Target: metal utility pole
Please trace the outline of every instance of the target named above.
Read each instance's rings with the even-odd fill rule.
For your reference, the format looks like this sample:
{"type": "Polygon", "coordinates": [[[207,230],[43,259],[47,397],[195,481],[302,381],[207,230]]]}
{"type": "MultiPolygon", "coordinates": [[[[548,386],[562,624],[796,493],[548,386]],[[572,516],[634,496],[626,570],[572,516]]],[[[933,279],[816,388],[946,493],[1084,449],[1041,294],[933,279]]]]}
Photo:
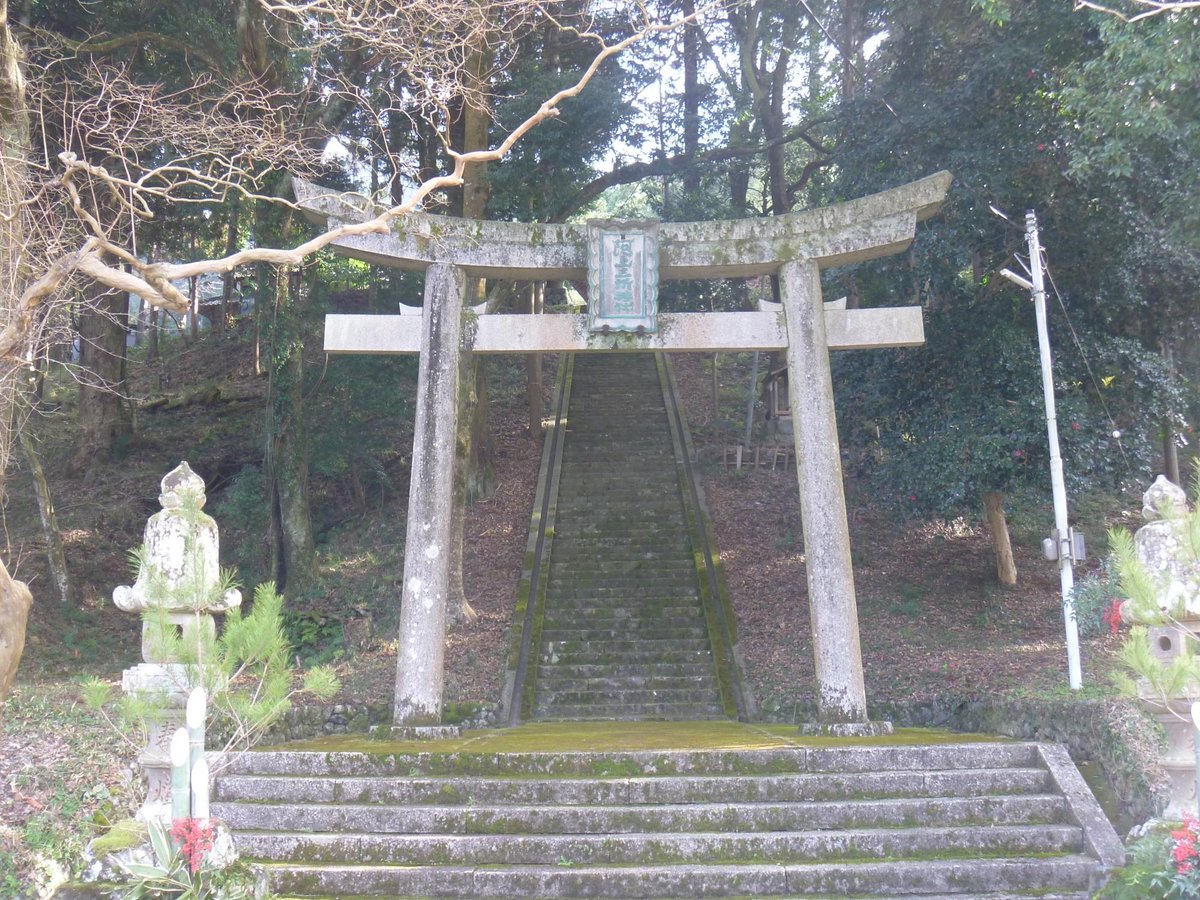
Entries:
{"type": "Polygon", "coordinates": [[[1055,532],[1045,543],[1046,557],[1058,560],[1067,650],[1069,683],[1073,690],[1081,689],[1082,681],[1078,631],[1072,594],[1074,585],[1073,566],[1076,556],[1082,557],[1082,541],[1078,542],[1069,525],[1064,476],[1058,435],[1052,364],[1048,331],[1043,269],[1036,213],[1030,209],[1026,214],[1025,229],[1029,253],[1031,282],[1008,270],[1000,272],[1003,276],[1031,292],[1035,308],[1050,457],[1050,469],[1055,521],[1055,532]]]}

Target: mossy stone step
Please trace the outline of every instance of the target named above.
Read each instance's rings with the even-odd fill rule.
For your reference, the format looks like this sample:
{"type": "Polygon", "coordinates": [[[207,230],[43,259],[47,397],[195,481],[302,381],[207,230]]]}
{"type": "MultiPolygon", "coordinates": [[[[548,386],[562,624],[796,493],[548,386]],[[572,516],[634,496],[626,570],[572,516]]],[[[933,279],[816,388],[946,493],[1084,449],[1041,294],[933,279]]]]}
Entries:
{"type": "Polygon", "coordinates": [[[640,805],[693,803],[772,802],[808,802],[843,798],[876,799],[904,796],[974,796],[1049,792],[1048,772],[1037,768],[997,768],[939,772],[911,771],[809,774],[654,777],[489,778],[474,776],[419,777],[363,776],[222,775],[216,782],[215,801],[429,805],[515,804],[640,805]]]}
{"type": "Polygon", "coordinates": [[[539,690],[544,689],[548,693],[612,691],[631,690],[662,691],[707,690],[716,685],[710,675],[644,676],[631,676],[623,673],[619,676],[584,678],[550,678],[539,682],[539,690]]]}
{"type": "Polygon", "coordinates": [[[698,599],[691,594],[673,597],[657,597],[637,596],[634,592],[600,597],[586,596],[581,590],[570,600],[564,597],[553,618],[545,623],[549,626],[560,622],[569,625],[583,622],[605,624],[616,627],[625,622],[632,624],[636,622],[654,623],[663,621],[680,622],[690,619],[701,620],[702,612],[698,599]],[[684,610],[677,617],[671,618],[669,610],[684,610]]]}
{"type": "Polygon", "coordinates": [[[561,609],[547,612],[555,614],[561,611],[572,617],[578,612],[590,611],[595,614],[602,614],[614,610],[636,610],[645,614],[661,613],[665,609],[682,608],[689,610],[688,614],[700,618],[704,614],[697,590],[676,583],[669,586],[652,586],[645,590],[632,587],[614,587],[581,585],[570,589],[569,595],[558,598],[561,609]]]}
{"type": "Polygon", "coordinates": [[[583,706],[589,704],[638,707],[655,704],[677,704],[702,701],[719,705],[719,696],[714,679],[707,684],[695,685],[688,684],[678,688],[628,687],[601,689],[562,689],[539,685],[537,691],[537,706],[544,708],[570,706],[583,706]]]}
{"type": "Polygon", "coordinates": [[[647,662],[627,662],[607,664],[583,663],[550,663],[542,660],[539,669],[539,681],[544,678],[549,685],[564,679],[580,679],[626,677],[630,679],[661,677],[711,677],[711,664],[707,659],[686,663],[673,663],[654,660],[647,662]]]}
{"type": "Polygon", "coordinates": [[[390,807],[370,804],[215,804],[212,812],[236,830],[367,832],[397,834],[604,834],[666,832],[764,832],[909,827],[918,820],[926,827],[949,827],[973,825],[1028,825],[1061,823],[1065,808],[1062,796],[1046,794],[1013,796],[898,798],[848,803],[842,800],[805,803],[700,803],[652,806],[631,810],[626,806],[598,806],[502,805],[390,807]]]}
{"type": "Polygon", "coordinates": [[[627,627],[607,627],[580,623],[574,626],[544,627],[542,637],[543,643],[568,643],[579,642],[592,643],[609,641],[614,642],[634,640],[672,640],[707,641],[707,632],[703,625],[679,625],[668,622],[661,622],[656,625],[643,625],[637,628],[627,627]]]}
{"type": "Polygon", "coordinates": [[[930,894],[955,890],[964,884],[976,899],[996,891],[1045,897],[1042,887],[1053,884],[1060,890],[1086,892],[1096,872],[1095,861],[1081,855],[1049,859],[997,859],[901,860],[871,863],[774,864],[601,867],[414,867],[266,865],[265,870],[273,891],[312,896],[327,893],[345,894],[476,897],[744,897],[814,895],[830,897],[930,894]]]}
{"type": "Polygon", "coordinates": [[[654,624],[665,621],[678,621],[683,617],[694,615],[701,609],[698,603],[673,605],[665,604],[650,604],[640,602],[627,606],[615,605],[603,606],[591,606],[586,609],[574,610],[560,618],[547,616],[543,628],[567,626],[584,621],[614,627],[624,624],[635,627],[641,624],[654,624]]]}
{"type": "MultiPolygon", "coordinates": [[[[732,750],[725,749],[476,753],[425,749],[396,751],[372,742],[373,752],[337,752],[298,750],[269,750],[242,754],[228,767],[228,774],[352,776],[479,775],[542,775],[549,776],[610,774],[615,766],[624,776],[655,775],[723,775],[834,774],[916,771],[952,772],[995,768],[1044,768],[1036,744],[1012,742],[911,743],[911,736],[906,742],[888,741],[850,742],[835,740],[804,746],[732,750]]],[[[744,728],[730,723],[744,741],[744,728]]]]}
{"type": "Polygon", "coordinates": [[[238,835],[239,851],[260,860],[285,861],[291,859],[369,864],[438,865],[554,865],[566,860],[570,865],[707,864],[748,860],[779,863],[916,858],[937,854],[940,858],[981,856],[1006,857],[1080,853],[1081,831],[1077,825],[984,826],[945,828],[873,829],[753,833],[515,834],[491,835],[403,835],[347,832],[311,834],[245,831],[238,835]]]}
{"type": "Polygon", "coordinates": [[[614,704],[593,704],[573,706],[562,704],[536,707],[539,717],[551,721],[575,721],[579,722],[600,721],[625,722],[638,720],[672,722],[725,719],[726,715],[724,708],[718,704],[702,702],[704,698],[695,698],[693,702],[680,703],[614,704]]]}
{"type": "MultiPolygon", "coordinates": [[[[592,578],[582,577],[582,583],[567,588],[565,584],[559,588],[564,602],[582,600],[593,602],[604,602],[606,598],[628,596],[631,605],[645,605],[643,601],[668,599],[685,600],[695,599],[697,611],[701,609],[700,600],[695,585],[695,576],[691,576],[691,584],[688,583],[688,576],[681,575],[648,583],[639,582],[634,578],[615,578],[611,576],[597,575],[592,578]]],[[[704,621],[697,617],[693,621],[700,624],[704,621]]]]}
{"type": "Polygon", "coordinates": [[[643,549],[633,553],[626,551],[600,558],[594,556],[589,560],[581,558],[577,561],[552,562],[551,568],[582,570],[585,565],[587,574],[606,574],[618,577],[635,578],[668,578],[695,572],[695,563],[689,558],[665,557],[650,550],[643,549]]]}

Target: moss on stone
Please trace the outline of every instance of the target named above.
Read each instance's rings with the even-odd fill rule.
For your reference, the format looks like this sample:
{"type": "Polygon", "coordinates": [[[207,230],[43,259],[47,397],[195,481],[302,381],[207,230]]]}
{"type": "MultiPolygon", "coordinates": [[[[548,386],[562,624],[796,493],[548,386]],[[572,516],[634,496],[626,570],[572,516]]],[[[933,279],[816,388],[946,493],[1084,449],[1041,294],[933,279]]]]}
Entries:
{"type": "Polygon", "coordinates": [[[101,857],[139,846],[148,839],[148,833],[144,823],[131,819],[124,819],[116,822],[103,834],[95,838],[91,844],[91,848],[96,857],[101,857]]]}
{"type": "Polygon", "coordinates": [[[335,752],[359,752],[375,756],[460,753],[465,757],[520,753],[545,753],[722,750],[730,751],[799,748],[817,749],[862,746],[909,746],[996,741],[992,736],[954,733],[946,730],[901,728],[890,735],[855,737],[800,736],[794,726],[749,724],[732,721],[707,721],[675,722],[533,722],[509,729],[466,730],[459,738],[422,741],[371,740],[359,735],[338,735],[289,744],[275,749],[335,752]]]}

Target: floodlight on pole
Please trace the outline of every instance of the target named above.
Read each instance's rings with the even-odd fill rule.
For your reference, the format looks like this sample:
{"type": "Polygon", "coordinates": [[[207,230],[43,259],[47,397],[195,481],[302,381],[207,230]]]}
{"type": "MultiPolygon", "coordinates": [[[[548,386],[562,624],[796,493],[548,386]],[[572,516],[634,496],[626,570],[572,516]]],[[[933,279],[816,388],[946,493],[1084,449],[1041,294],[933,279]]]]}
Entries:
{"type": "Polygon", "coordinates": [[[1047,542],[1047,558],[1058,560],[1061,588],[1070,686],[1074,691],[1082,688],[1082,680],[1079,641],[1073,594],[1073,561],[1082,556],[1082,543],[1072,531],[1069,524],[1064,475],[1058,435],[1052,363],[1049,340],[1042,260],[1036,214],[1030,209],[1026,215],[1026,236],[1028,245],[1031,279],[1026,279],[1006,269],[999,272],[1002,276],[1030,292],[1034,301],[1047,428],[1055,524],[1054,534],[1047,542]]]}

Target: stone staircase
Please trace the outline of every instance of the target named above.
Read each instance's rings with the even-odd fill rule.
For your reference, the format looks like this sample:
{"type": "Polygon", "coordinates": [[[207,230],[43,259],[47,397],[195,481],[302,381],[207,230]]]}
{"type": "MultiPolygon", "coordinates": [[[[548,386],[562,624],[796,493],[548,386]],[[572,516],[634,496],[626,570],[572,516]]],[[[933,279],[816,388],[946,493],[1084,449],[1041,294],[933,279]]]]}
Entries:
{"type": "Polygon", "coordinates": [[[574,360],[538,649],[533,715],[537,719],[703,719],[725,716],[714,666],[713,654],[685,507],[659,362],[651,354],[579,354],[574,360]]]}
{"type": "Polygon", "coordinates": [[[615,897],[824,896],[1013,898],[1022,896],[1084,898],[1101,883],[1106,867],[1124,862],[1120,843],[1061,746],[1026,743],[966,743],[913,746],[799,746],[753,750],[517,753],[449,752],[248,752],[216,780],[214,813],[235,828],[240,853],[262,863],[270,889],[283,897],[615,897]]]}

